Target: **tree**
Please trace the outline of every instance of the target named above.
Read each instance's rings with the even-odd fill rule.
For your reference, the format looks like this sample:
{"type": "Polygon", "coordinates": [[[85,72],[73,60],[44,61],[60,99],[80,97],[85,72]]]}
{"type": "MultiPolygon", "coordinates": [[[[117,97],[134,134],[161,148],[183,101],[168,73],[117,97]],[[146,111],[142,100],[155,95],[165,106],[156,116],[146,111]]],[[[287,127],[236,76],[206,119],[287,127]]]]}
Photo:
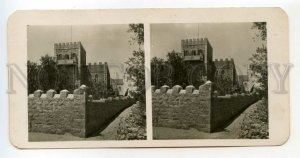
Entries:
{"type": "Polygon", "coordinates": [[[185,85],[187,82],[187,74],[186,65],[184,63],[183,57],[180,56],[178,52],[176,52],[173,50],[167,54],[167,63],[172,69],[170,76],[171,76],[171,81],[170,85],[172,86],[176,85],[180,85],[185,86],[185,85]]]}
{"type": "Polygon", "coordinates": [[[32,62],[28,60],[27,63],[27,76],[28,90],[28,94],[31,94],[32,93],[39,88],[38,84],[36,83],[38,83],[38,79],[37,75],[39,71],[39,65],[37,63],[33,62],[32,62]]]}
{"type": "MultiPolygon", "coordinates": [[[[144,25],[142,24],[129,24],[129,27],[128,32],[134,33],[134,35],[135,36],[131,37],[131,39],[130,43],[132,44],[136,43],[140,46],[144,44],[144,25]]],[[[140,47],[139,49],[141,49],[140,47]]]]}
{"type": "Polygon", "coordinates": [[[260,45],[256,50],[256,51],[249,60],[251,61],[250,66],[250,68],[253,73],[257,79],[258,85],[261,85],[255,89],[262,95],[262,96],[267,98],[268,96],[268,75],[267,56],[267,49],[266,45],[267,39],[267,31],[266,22],[254,22],[253,25],[252,29],[256,29],[258,31],[256,35],[256,36],[261,43],[261,47],[260,45]]]}
{"type": "Polygon", "coordinates": [[[70,80],[73,80],[70,77],[71,75],[69,71],[64,67],[57,67],[56,60],[55,62],[54,58],[48,55],[47,55],[40,57],[40,65],[36,63],[32,62],[28,60],[27,63],[27,71],[28,93],[33,93],[35,90],[40,89],[44,91],[46,91],[50,89],[54,89],[58,92],[63,89],[69,89],[67,90],[73,89],[73,85],[71,84],[70,80]]]}
{"type": "Polygon", "coordinates": [[[46,56],[42,56],[40,60],[41,64],[39,74],[38,72],[39,89],[46,91],[50,89],[59,89],[58,85],[58,74],[59,74],[58,70],[56,66],[56,63],[54,59],[48,55],[44,55],[46,56]]]}
{"type": "Polygon", "coordinates": [[[170,79],[167,74],[168,74],[169,70],[168,72],[169,68],[168,65],[167,65],[165,60],[157,57],[153,57],[151,60],[151,84],[158,88],[164,85],[169,83],[169,79],[170,79]]]}
{"type": "Polygon", "coordinates": [[[145,68],[144,66],[145,62],[144,55],[144,51],[142,47],[144,43],[144,28],[143,24],[130,24],[129,27],[128,32],[129,32],[133,33],[133,37],[131,37],[131,44],[136,43],[138,44],[139,48],[138,50],[133,51],[133,56],[129,58],[128,62],[124,62],[129,66],[126,70],[129,75],[137,88],[135,92],[131,92],[134,97],[138,100],[145,102],[145,68]]]}

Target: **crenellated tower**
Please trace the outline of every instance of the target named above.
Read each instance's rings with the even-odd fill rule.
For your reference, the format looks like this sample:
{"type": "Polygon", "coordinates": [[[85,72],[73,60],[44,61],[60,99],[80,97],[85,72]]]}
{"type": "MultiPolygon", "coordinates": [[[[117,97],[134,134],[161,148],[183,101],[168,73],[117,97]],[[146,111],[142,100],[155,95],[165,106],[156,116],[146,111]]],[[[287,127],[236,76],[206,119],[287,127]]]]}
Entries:
{"type": "Polygon", "coordinates": [[[63,72],[68,74],[68,80],[70,80],[70,86],[71,84],[70,90],[73,90],[77,88],[82,84],[86,84],[87,79],[86,70],[86,52],[84,48],[81,43],[82,42],[69,42],[65,43],[55,43],[54,46],[54,50],[56,58],[58,68],[62,70],[63,72]]]}
{"type": "Polygon", "coordinates": [[[212,81],[213,79],[213,60],[212,62],[213,55],[213,51],[212,47],[207,38],[201,38],[197,39],[186,39],[181,41],[181,49],[185,64],[188,65],[188,75],[189,79],[188,80],[189,84],[193,85],[197,87],[202,84],[209,80],[212,81]]]}

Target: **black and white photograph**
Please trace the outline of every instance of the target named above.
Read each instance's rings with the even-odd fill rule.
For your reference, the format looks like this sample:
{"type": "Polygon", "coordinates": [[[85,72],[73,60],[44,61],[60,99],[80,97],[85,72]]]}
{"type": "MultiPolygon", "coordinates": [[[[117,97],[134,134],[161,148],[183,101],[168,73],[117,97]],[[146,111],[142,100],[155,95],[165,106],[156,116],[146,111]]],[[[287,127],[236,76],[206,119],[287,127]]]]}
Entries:
{"type": "Polygon", "coordinates": [[[153,133],[153,139],[157,140],[172,139],[269,139],[268,86],[267,47],[267,22],[248,22],[242,23],[198,23],[150,24],[151,54],[152,115],[153,133]]]}
{"type": "Polygon", "coordinates": [[[145,76],[144,61],[144,24],[114,24],[92,25],[31,25],[27,26],[27,52],[28,112],[28,137],[29,141],[58,141],[93,140],[146,140],[145,76]]]}
{"type": "Polygon", "coordinates": [[[132,9],[82,10],[66,11],[62,10],[18,11],[11,16],[8,25],[8,59],[7,63],[9,107],[9,127],[10,141],[13,146],[23,149],[50,148],[183,148],[191,147],[251,146],[283,145],[290,137],[290,82],[289,73],[292,66],[289,62],[288,18],[281,8],[231,8],[165,9],[132,9]]]}

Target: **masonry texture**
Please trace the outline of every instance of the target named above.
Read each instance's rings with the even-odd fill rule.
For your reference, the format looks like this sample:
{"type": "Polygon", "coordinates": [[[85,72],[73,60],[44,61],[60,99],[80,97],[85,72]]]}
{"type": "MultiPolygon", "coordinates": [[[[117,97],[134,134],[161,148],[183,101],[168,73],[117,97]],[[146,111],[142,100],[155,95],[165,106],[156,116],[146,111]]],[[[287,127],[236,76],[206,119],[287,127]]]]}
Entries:
{"type": "Polygon", "coordinates": [[[126,97],[117,97],[115,98],[111,98],[99,100],[94,100],[88,103],[86,107],[86,132],[87,136],[95,134],[95,132],[98,132],[117,115],[126,108],[134,104],[134,100],[130,98],[126,97]]]}
{"type": "Polygon", "coordinates": [[[171,89],[167,86],[163,86],[159,89],[155,90],[153,86],[152,89],[153,118],[153,125],[157,127],[163,127],[178,128],[185,129],[194,128],[200,131],[211,132],[227,123],[231,119],[244,109],[259,99],[255,94],[249,95],[244,94],[240,95],[215,96],[212,87],[212,83],[209,81],[197,88],[196,90],[194,86],[187,86],[185,90],[180,86],[175,86],[171,89]]]}
{"type": "Polygon", "coordinates": [[[103,127],[104,125],[112,119],[120,112],[125,108],[133,104],[133,99],[127,97],[121,98],[111,98],[100,100],[93,100],[91,94],[89,97],[85,86],[81,86],[79,89],[75,89],[73,94],[69,94],[69,91],[65,90],[60,91],[60,94],[56,94],[55,90],[48,90],[46,94],[45,94],[40,90],[35,91],[34,94],[30,94],[28,98],[28,120],[29,132],[38,132],[56,134],[61,134],[70,133],[75,136],[86,137],[92,134],[103,127]]]}

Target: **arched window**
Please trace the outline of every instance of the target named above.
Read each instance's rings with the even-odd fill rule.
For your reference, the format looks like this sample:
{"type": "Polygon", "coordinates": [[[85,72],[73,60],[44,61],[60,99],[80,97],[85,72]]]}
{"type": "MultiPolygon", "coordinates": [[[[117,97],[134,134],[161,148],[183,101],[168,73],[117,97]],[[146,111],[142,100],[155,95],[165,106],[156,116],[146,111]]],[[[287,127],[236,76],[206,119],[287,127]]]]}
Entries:
{"type": "Polygon", "coordinates": [[[95,77],[95,82],[98,82],[98,74],[96,74],[95,77]]]}
{"type": "Polygon", "coordinates": [[[202,52],[201,48],[200,50],[199,48],[197,55],[200,55],[202,52]]]}
{"type": "Polygon", "coordinates": [[[76,54],[74,53],[71,54],[71,59],[75,59],[76,58],[76,54]]]}
{"type": "Polygon", "coordinates": [[[192,50],[192,55],[195,56],[196,55],[196,51],[194,50],[192,50]]]}
{"type": "Polygon", "coordinates": [[[58,60],[61,60],[62,59],[62,55],[60,53],[57,57],[58,60]]]}
{"type": "Polygon", "coordinates": [[[66,61],[67,60],[69,59],[69,55],[67,53],[65,56],[66,61]]]}

